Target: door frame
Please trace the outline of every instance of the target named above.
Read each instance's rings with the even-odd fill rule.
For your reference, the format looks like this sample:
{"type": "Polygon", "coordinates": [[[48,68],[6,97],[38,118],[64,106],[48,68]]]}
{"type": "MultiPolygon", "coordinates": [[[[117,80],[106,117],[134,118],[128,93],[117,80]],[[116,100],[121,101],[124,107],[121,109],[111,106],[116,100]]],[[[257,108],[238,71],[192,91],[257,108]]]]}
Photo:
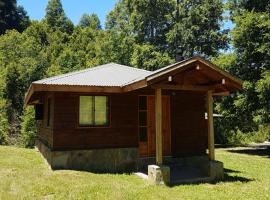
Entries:
{"type": "MultiPolygon", "coordinates": [[[[143,95],[138,95],[138,101],[137,99],[138,104],[138,108],[137,109],[138,115],[137,119],[138,121],[137,125],[138,143],[139,153],[139,157],[155,157],[155,155],[150,155],[149,150],[149,142],[150,137],[148,125],[148,112],[149,114],[148,106],[147,106],[146,110],[147,114],[147,123],[146,128],[147,126],[147,142],[145,142],[147,147],[147,153],[145,154],[141,154],[140,148],[140,144],[142,143],[140,140],[140,127],[141,127],[139,123],[139,112],[144,110],[140,110],[139,107],[139,98],[143,96],[145,96],[147,100],[146,103],[148,105],[148,98],[149,96],[153,97],[156,95],[152,95],[142,94],[143,95]]],[[[168,97],[169,99],[169,106],[168,104],[169,110],[168,109],[169,115],[169,128],[168,132],[169,136],[169,143],[170,155],[162,155],[165,156],[171,156],[172,152],[172,145],[171,140],[172,136],[171,131],[171,124],[172,126],[171,119],[171,96],[169,95],[162,95],[162,97],[168,97]]],[[[155,127],[155,124],[154,125],[155,127]]]]}

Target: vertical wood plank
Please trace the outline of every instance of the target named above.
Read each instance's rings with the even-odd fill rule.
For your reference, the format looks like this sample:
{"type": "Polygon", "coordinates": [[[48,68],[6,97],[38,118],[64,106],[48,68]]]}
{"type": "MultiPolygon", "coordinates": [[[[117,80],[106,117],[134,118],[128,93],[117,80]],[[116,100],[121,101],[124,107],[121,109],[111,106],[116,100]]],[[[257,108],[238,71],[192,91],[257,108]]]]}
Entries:
{"type": "Polygon", "coordinates": [[[208,151],[209,151],[208,155],[210,160],[215,160],[215,156],[214,141],[214,134],[213,117],[213,102],[212,91],[208,91],[207,94],[207,110],[208,128],[208,151]]]}
{"type": "Polygon", "coordinates": [[[156,124],[156,161],[157,165],[161,165],[163,163],[162,156],[162,91],[159,87],[158,89],[155,89],[155,110],[156,118],[155,116],[156,124]]]}

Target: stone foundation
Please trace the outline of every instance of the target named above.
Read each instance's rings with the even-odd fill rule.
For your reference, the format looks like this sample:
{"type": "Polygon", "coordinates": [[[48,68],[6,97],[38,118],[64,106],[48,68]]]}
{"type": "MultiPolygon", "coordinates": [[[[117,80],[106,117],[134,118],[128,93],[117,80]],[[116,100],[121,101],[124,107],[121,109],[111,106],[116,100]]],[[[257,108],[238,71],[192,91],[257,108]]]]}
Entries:
{"type": "Polygon", "coordinates": [[[37,146],[39,150],[48,162],[52,169],[69,169],[84,170],[94,172],[103,173],[110,172],[114,173],[129,172],[136,170],[136,162],[138,155],[138,148],[124,148],[102,149],[84,150],[62,151],[52,151],[46,146],[41,142],[37,142],[37,146]]]}
{"type": "Polygon", "coordinates": [[[191,180],[196,180],[205,182],[222,180],[224,176],[223,163],[218,161],[209,161],[208,156],[198,156],[182,158],[166,157],[164,159],[164,166],[155,166],[155,157],[149,158],[138,158],[138,148],[125,148],[103,149],[84,150],[62,151],[53,151],[41,142],[37,140],[37,147],[49,164],[52,169],[68,169],[83,170],[100,173],[118,173],[139,171],[148,174],[149,181],[158,184],[163,183],[167,184],[172,182],[179,183],[188,183],[193,181],[191,180]]]}

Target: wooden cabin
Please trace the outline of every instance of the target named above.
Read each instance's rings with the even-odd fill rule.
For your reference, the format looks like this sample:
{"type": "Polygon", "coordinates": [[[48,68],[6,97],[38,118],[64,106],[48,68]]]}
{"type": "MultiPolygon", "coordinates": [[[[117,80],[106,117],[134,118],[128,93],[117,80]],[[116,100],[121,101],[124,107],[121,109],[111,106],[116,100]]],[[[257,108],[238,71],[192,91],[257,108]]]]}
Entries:
{"type": "Polygon", "coordinates": [[[150,164],[162,165],[168,163],[189,161],[197,166],[204,166],[215,160],[213,120],[213,96],[226,96],[241,89],[242,81],[233,76],[207,61],[199,57],[194,57],[154,71],[148,71],[112,63],[36,81],[32,83],[25,97],[25,104],[35,106],[37,124],[38,128],[37,139],[37,146],[53,169],[79,169],[100,172],[123,172],[139,170],[150,164]]]}

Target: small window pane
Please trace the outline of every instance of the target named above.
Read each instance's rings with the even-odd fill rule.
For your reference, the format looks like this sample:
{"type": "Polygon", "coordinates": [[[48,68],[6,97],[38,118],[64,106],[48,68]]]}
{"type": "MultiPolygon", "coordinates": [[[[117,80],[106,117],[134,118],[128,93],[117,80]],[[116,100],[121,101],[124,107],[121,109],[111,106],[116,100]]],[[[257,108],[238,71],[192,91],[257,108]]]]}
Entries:
{"type": "Polygon", "coordinates": [[[145,111],[140,111],[139,114],[139,125],[142,126],[146,126],[147,124],[147,112],[145,111]]]}
{"type": "Polygon", "coordinates": [[[146,110],[147,108],[147,97],[145,96],[139,96],[139,110],[146,110]]]}
{"type": "Polygon", "coordinates": [[[140,142],[147,142],[147,128],[145,127],[140,127],[139,130],[139,138],[140,142]]]}
{"type": "Polygon", "coordinates": [[[80,100],[79,121],[80,125],[93,125],[93,97],[91,96],[80,96],[80,100]]]}
{"type": "Polygon", "coordinates": [[[107,97],[105,96],[95,96],[95,125],[106,125],[107,123],[107,97]]]}

